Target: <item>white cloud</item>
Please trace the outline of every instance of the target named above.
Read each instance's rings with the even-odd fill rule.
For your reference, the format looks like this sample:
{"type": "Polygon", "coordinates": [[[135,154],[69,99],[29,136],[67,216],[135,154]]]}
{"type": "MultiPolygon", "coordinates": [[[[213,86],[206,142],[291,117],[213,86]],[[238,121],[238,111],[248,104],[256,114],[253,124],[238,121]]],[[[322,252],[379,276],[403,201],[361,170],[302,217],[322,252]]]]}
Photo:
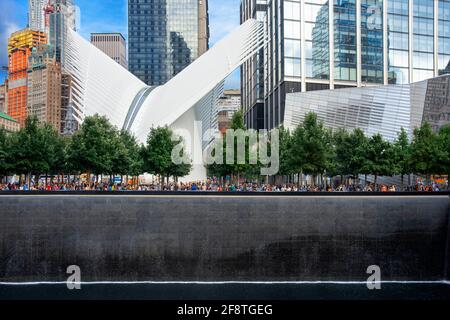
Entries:
{"type": "MultiPolygon", "coordinates": [[[[212,46],[240,25],[240,0],[209,0],[210,40],[210,45],[212,46]]],[[[226,89],[240,89],[240,71],[237,70],[227,78],[225,84],[226,89]]]]}
{"type": "MultiPolygon", "coordinates": [[[[8,65],[7,46],[8,39],[12,33],[21,29],[25,27],[26,22],[26,5],[24,8],[24,2],[20,1],[8,0],[1,0],[0,3],[0,67],[6,66],[8,65]]],[[[0,72],[0,84],[6,76],[6,72],[0,72]]]]}
{"type": "Polygon", "coordinates": [[[209,3],[210,27],[210,31],[211,37],[210,41],[211,45],[212,45],[221,39],[228,34],[234,29],[239,26],[240,22],[240,11],[239,0],[210,0],[209,3]]]}

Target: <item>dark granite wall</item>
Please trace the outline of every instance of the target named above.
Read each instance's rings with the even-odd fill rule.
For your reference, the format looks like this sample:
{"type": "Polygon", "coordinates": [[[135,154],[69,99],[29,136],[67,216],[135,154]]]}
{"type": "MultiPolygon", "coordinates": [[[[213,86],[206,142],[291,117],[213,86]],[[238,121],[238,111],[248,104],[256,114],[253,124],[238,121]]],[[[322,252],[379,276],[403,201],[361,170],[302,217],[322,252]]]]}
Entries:
{"type": "Polygon", "coordinates": [[[77,265],[81,267],[83,281],[126,281],[143,280],[166,281],[307,281],[311,280],[362,281],[367,280],[366,270],[369,265],[380,265],[383,280],[442,280],[449,275],[449,226],[450,200],[448,196],[424,196],[394,197],[361,196],[273,197],[167,196],[92,195],[88,196],[66,195],[30,195],[26,196],[0,195],[0,281],[65,281],[67,276],[65,272],[68,265],[77,265]]]}

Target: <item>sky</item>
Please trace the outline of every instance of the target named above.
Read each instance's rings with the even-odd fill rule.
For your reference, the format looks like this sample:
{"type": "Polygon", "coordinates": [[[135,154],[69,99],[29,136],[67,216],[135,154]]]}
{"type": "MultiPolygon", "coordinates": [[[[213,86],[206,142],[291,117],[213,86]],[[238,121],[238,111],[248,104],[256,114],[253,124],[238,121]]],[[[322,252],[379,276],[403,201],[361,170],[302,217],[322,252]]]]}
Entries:
{"type": "MultiPolygon", "coordinates": [[[[85,38],[90,39],[90,33],[97,32],[121,32],[127,38],[127,0],[75,0],[80,12],[80,22],[79,31],[85,38]]],[[[11,33],[26,27],[27,23],[28,0],[0,0],[0,66],[7,66],[7,40],[11,33]]],[[[210,34],[211,34],[210,45],[211,46],[226,35],[232,30],[239,25],[239,6],[240,0],[209,0],[210,34]]],[[[239,88],[239,71],[235,71],[226,81],[226,88],[239,88]]],[[[0,83],[2,83],[7,74],[3,71],[0,75],[0,83]]]]}

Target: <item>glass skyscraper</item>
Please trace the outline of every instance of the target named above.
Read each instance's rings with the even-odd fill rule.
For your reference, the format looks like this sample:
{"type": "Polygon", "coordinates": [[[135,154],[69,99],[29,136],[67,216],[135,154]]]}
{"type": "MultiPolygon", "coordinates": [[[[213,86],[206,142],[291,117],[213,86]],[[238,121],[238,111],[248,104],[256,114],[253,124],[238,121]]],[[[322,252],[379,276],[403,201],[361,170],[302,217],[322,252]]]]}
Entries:
{"type": "Polygon", "coordinates": [[[254,86],[262,76],[247,68],[242,67],[242,99],[248,127],[269,129],[277,126],[283,122],[285,103],[287,93],[317,90],[396,84],[406,84],[431,78],[445,72],[450,60],[450,0],[271,0],[267,1],[251,0],[241,0],[241,22],[253,16],[242,14],[258,7],[258,3],[265,3],[264,21],[269,40],[263,55],[264,61],[260,63],[264,71],[264,80],[263,89],[254,86]],[[254,117],[255,109],[262,109],[263,121],[254,117]],[[258,101],[249,98],[259,91],[263,91],[258,101]]]}
{"type": "MultiPolygon", "coordinates": [[[[251,105],[252,107],[248,112],[246,116],[247,122],[255,124],[255,127],[263,127],[264,123],[264,57],[265,53],[263,48],[258,53],[243,64],[241,68],[241,98],[246,100],[241,104],[246,105],[251,105]]],[[[265,21],[268,0],[243,0],[241,3],[241,21],[243,22],[249,19],[255,19],[261,22],[265,21]]]]}
{"type": "Polygon", "coordinates": [[[208,19],[208,5],[207,0],[128,0],[129,70],[148,85],[162,85],[185,68],[208,49],[209,34],[208,19]]]}

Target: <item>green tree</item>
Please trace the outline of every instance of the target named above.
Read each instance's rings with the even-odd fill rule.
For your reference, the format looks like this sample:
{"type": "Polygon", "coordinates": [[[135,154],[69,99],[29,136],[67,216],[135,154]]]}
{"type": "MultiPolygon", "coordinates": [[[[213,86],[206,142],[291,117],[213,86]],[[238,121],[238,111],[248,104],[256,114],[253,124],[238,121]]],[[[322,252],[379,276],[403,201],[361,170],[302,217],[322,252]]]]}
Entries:
{"type": "Polygon", "coordinates": [[[290,169],[298,175],[298,181],[299,187],[301,183],[300,178],[302,176],[305,163],[304,150],[305,131],[303,125],[299,124],[295,129],[292,135],[291,140],[288,151],[289,156],[288,160],[290,169]]]}
{"type": "MultiPolygon", "coordinates": [[[[250,146],[250,141],[249,137],[245,137],[245,163],[241,164],[238,163],[238,152],[239,142],[237,137],[235,137],[234,142],[234,163],[235,164],[231,165],[232,170],[232,174],[237,177],[238,181],[242,175],[247,176],[254,175],[259,168],[257,164],[253,165],[249,163],[250,155],[250,149],[257,146],[250,146]]],[[[231,129],[236,131],[239,130],[245,131],[246,129],[244,121],[244,115],[242,109],[233,114],[231,122],[231,129]]],[[[226,150],[224,150],[224,155],[226,160],[226,150]]],[[[226,134],[224,138],[226,142],[226,134]]]]}
{"type": "Polygon", "coordinates": [[[293,140],[292,136],[289,131],[282,126],[279,129],[280,163],[280,168],[279,173],[282,175],[289,175],[297,173],[294,168],[292,156],[291,151],[291,147],[293,140]]]}
{"type": "Polygon", "coordinates": [[[350,143],[350,140],[348,131],[342,128],[334,132],[333,137],[333,144],[335,148],[334,157],[334,166],[336,170],[335,173],[341,175],[341,181],[343,181],[343,176],[351,173],[350,164],[350,159],[352,155],[352,151],[353,147],[350,143]]]}
{"type": "MultiPolygon", "coordinates": [[[[206,166],[208,176],[213,177],[225,177],[233,174],[233,166],[231,165],[227,165],[226,162],[226,141],[225,137],[223,137],[222,144],[221,149],[222,147],[222,154],[223,156],[222,163],[213,163],[206,166]]],[[[211,155],[214,157],[216,156],[216,150],[213,150],[211,155]]],[[[215,147],[219,149],[220,146],[215,147]]]]}
{"type": "Polygon", "coordinates": [[[182,143],[181,138],[177,139],[172,139],[174,133],[167,127],[162,127],[152,128],[149,133],[146,147],[142,150],[143,160],[143,168],[145,172],[151,173],[160,177],[160,182],[163,183],[165,177],[169,178],[170,176],[174,176],[175,180],[179,177],[187,175],[191,169],[191,164],[187,164],[187,155],[184,149],[181,151],[184,153],[179,155],[184,159],[184,163],[180,164],[175,164],[172,160],[172,153],[176,145],[182,143]]]}
{"type": "Polygon", "coordinates": [[[119,138],[121,141],[122,145],[126,148],[127,154],[126,160],[124,164],[123,169],[117,172],[122,175],[127,175],[127,184],[128,182],[128,175],[132,175],[134,184],[135,179],[133,178],[139,176],[143,171],[143,160],[141,150],[144,147],[138,143],[134,135],[133,135],[127,131],[123,130],[119,133],[119,138]]]}
{"type": "MultiPolygon", "coordinates": [[[[223,137],[223,145],[222,154],[223,156],[222,163],[215,163],[207,166],[207,171],[210,176],[224,177],[230,175],[239,180],[241,175],[248,177],[258,176],[261,165],[258,160],[258,164],[250,164],[250,152],[257,152],[257,145],[250,145],[250,138],[245,136],[245,163],[238,163],[238,152],[239,142],[237,137],[234,138],[232,142],[233,146],[227,146],[227,133],[223,137]],[[227,147],[233,148],[234,155],[232,164],[227,163],[227,147]]],[[[235,112],[231,121],[230,129],[236,131],[241,130],[245,132],[246,128],[245,127],[243,113],[241,109],[240,111],[235,112]]],[[[213,151],[213,156],[215,156],[215,151],[213,151]]]]}
{"type": "Polygon", "coordinates": [[[40,124],[36,117],[28,117],[23,128],[18,133],[11,135],[11,146],[10,151],[13,161],[11,171],[16,173],[25,174],[30,178],[34,174],[37,182],[40,174],[46,174],[57,168],[57,164],[60,161],[64,162],[63,150],[60,139],[57,132],[49,124],[40,124]]]}
{"type": "Polygon", "coordinates": [[[45,173],[46,176],[45,181],[46,185],[48,181],[48,174],[54,175],[63,172],[65,168],[65,154],[66,140],[51,126],[47,124],[42,124],[41,128],[44,139],[44,143],[45,149],[43,150],[47,156],[46,160],[48,165],[48,170],[40,173],[45,173]]]}
{"type": "Polygon", "coordinates": [[[441,174],[447,175],[448,183],[446,188],[450,189],[450,124],[447,124],[440,129],[438,138],[439,142],[439,152],[440,158],[439,165],[441,174]]]}
{"type": "Polygon", "coordinates": [[[297,169],[300,167],[305,174],[312,175],[315,181],[316,176],[324,174],[331,167],[333,154],[330,132],[324,128],[323,123],[318,121],[317,115],[314,113],[307,114],[303,123],[302,127],[297,129],[294,133],[293,147],[295,162],[297,169]]]}
{"type": "Polygon", "coordinates": [[[335,160],[334,160],[336,168],[335,173],[341,175],[341,181],[343,181],[343,175],[351,175],[358,180],[359,175],[369,173],[368,164],[366,157],[366,152],[368,145],[368,139],[360,128],[356,128],[350,133],[344,129],[340,129],[334,133],[334,137],[333,141],[335,146],[335,160]]]}
{"type": "Polygon", "coordinates": [[[147,144],[144,152],[143,165],[144,171],[151,174],[158,175],[163,177],[170,167],[172,163],[171,154],[172,147],[171,134],[170,130],[167,126],[163,127],[151,128],[147,140],[147,144]]]}
{"type": "Polygon", "coordinates": [[[169,176],[173,176],[174,180],[177,181],[179,177],[183,177],[188,175],[192,169],[191,161],[185,147],[185,144],[181,136],[176,139],[172,139],[172,150],[178,146],[182,146],[182,148],[179,152],[178,157],[183,160],[182,163],[175,163],[173,161],[166,174],[169,176]]]}
{"type": "Polygon", "coordinates": [[[7,175],[9,172],[10,167],[8,155],[9,155],[10,147],[10,141],[9,137],[7,133],[4,129],[0,128],[0,184],[3,180],[3,177],[7,175]]]}
{"type": "Polygon", "coordinates": [[[351,174],[357,179],[361,173],[365,175],[365,183],[367,183],[367,174],[370,173],[370,164],[367,160],[366,153],[369,143],[369,140],[361,129],[357,128],[349,135],[348,147],[350,148],[349,170],[351,174]]]}
{"type": "Polygon", "coordinates": [[[132,160],[129,148],[128,149],[127,143],[130,143],[132,141],[132,137],[128,132],[124,131],[115,131],[113,135],[110,140],[113,147],[111,155],[111,161],[113,164],[106,173],[110,174],[110,179],[117,174],[121,176],[127,175],[130,171],[132,160]]]}
{"type": "Polygon", "coordinates": [[[395,158],[394,149],[392,144],[384,140],[380,134],[377,134],[372,137],[369,140],[366,152],[366,158],[368,165],[368,169],[370,169],[370,173],[375,176],[374,182],[377,186],[377,180],[379,176],[392,176],[394,173],[394,156],[395,158]]]}
{"type": "Polygon", "coordinates": [[[124,150],[114,150],[118,147],[117,138],[117,129],[108,121],[106,117],[95,115],[94,116],[86,117],[80,129],[73,136],[67,149],[67,159],[69,168],[74,172],[82,173],[83,172],[87,173],[90,181],[91,172],[97,175],[107,173],[112,174],[118,158],[124,150]]]}
{"type": "Polygon", "coordinates": [[[411,160],[411,146],[409,140],[408,135],[405,129],[401,127],[401,130],[393,146],[394,147],[395,161],[394,166],[395,164],[395,173],[400,174],[401,176],[401,190],[405,189],[404,188],[404,175],[411,174],[411,168],[410,164],[411,160]]]}
{"type": "Polygon", "coordinates": [[[429,183],[430,175],[435,171],[439,171],[437,167],[437,159],[439,152],[439,146],[438,139],[437,135],[433,132],[431,126],[426,122],[419,128],[415,128],[414,133],[413,140],[411,146],[411,167],[414,173],[418,174],[425,175],[427,183],[429,183]]]}

